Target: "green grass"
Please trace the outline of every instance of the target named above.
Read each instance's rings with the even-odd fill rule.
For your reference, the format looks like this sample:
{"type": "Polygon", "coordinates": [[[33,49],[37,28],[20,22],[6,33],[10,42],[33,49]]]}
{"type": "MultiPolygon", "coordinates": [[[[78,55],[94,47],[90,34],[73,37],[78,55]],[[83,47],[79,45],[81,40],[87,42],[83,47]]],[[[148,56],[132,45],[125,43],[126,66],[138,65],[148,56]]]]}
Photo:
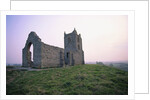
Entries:
{"type": "Polygon", "coordinates": [[[6,78],[7,82],[6,87],[6,94],[9,95],[128,95],[128,72],[120,70],[116,68],[106,66],[102,65],[77,65],[79,66],[75,66],[63,68],[51,68],[47,70],[35,71],[25,71],[13,70],[15,71],[8,70],[7,73],[6,78]]]}

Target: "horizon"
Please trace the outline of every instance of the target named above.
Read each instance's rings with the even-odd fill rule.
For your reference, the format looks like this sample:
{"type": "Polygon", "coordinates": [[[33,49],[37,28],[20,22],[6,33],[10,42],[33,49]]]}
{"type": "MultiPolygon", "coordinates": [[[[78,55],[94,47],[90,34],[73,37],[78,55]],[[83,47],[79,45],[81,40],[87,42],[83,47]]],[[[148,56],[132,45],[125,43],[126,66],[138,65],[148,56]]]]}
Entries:
{"type": "Polygon", "coordinates": [[[95,61],[107,62],[128,61],[128,16],[126,15],[7,15],[6,18],[6,64],[22,64],[22,49],[24,48],[28,35],[31,31],[35,31],[37,35],[41,38],[42,42],[46,43],[46,44],[62,48],[64,48],[64,32],[68,33],[67,34],[72,32],[75,27],[76,29],[78,34],[81,34],[83,48],[84,54],[85,62],[97,62],[95,61]]]}
{"type": "MultiPolygon", "coordinates": [[[[94,62],[85,62],[85,64],[93,64],[97,62],[108,63],[128,63],[128,61],[94,61],[96,62],[92,61],[94,62]]],[[[5,65],[22,65],[22,63],[8,63],[5,65]]]]}

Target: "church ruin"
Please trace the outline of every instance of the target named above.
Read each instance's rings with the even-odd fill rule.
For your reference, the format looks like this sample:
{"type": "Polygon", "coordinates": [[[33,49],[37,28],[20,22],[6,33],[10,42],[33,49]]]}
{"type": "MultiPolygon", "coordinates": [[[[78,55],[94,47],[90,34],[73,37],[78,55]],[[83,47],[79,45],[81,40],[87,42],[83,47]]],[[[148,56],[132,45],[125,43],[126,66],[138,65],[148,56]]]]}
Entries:
{"type": "Polygon", "coordinates": [[[22,62],[22,66],[27,67],[34,67],[38,68],[47,67],[55,67],[72,66],[77,65],[84,64],[84,51],[82,49],[82,39],[80,34],[78,35],[76,30],[74,29],[72,33],[67,33],[69,34],[64,33],[64,49],[62,48],[49,45],[46,44],[41,41],[41,40],[35,32],[30,32],[29,36],[28,34],[28,39],[26,41],[25,47],[23,48],[22,53],[22,57],[23,61],[22,62]],[[32,44],[33,46],[33,60],[32,62],[31,58],[32,53],[31,55],[30,48],[32,44]]]}

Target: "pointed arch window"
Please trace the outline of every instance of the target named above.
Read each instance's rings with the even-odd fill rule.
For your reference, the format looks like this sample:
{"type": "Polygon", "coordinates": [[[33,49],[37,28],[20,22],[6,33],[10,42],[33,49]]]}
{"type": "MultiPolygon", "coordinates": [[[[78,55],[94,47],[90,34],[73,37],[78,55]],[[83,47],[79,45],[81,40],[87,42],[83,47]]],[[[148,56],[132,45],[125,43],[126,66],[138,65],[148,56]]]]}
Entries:
{"type": "Polygon", "coordinates": [[[80,45],[78,43],[78,50],[80,50],[80,45]]]}

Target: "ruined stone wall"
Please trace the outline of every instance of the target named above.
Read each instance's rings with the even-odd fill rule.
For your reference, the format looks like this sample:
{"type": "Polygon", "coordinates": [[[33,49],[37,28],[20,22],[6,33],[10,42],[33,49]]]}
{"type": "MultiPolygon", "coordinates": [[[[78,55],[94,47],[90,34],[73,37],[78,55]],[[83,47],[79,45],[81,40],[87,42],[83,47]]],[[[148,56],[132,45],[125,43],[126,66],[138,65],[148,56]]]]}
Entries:
{"type": "Polygon", "coordinates": [[[26,41],[25,47],[24,47],[22,51],[23,57],[22,55],[23,61],[22,62],[22,66],[27,67],[40,67],[41,65],[41,39],[37,36],[35,32],[31,32],[29,35],[27,40],[26,41]],[[30,46],[33,45],[33,53],[34,51],[33,56],[33,62],[31,61],[31,57],[30,46]]]}
{"type": "Polygon", "coordinates": [[[42,51],[41,56],[42,56],[42,60],[41,67],[62,67],[64,64],[64,49],[62,48],[57,47],[48,45],[44,43],[42,43],[42,49],[41,47],[42,51]]]}

